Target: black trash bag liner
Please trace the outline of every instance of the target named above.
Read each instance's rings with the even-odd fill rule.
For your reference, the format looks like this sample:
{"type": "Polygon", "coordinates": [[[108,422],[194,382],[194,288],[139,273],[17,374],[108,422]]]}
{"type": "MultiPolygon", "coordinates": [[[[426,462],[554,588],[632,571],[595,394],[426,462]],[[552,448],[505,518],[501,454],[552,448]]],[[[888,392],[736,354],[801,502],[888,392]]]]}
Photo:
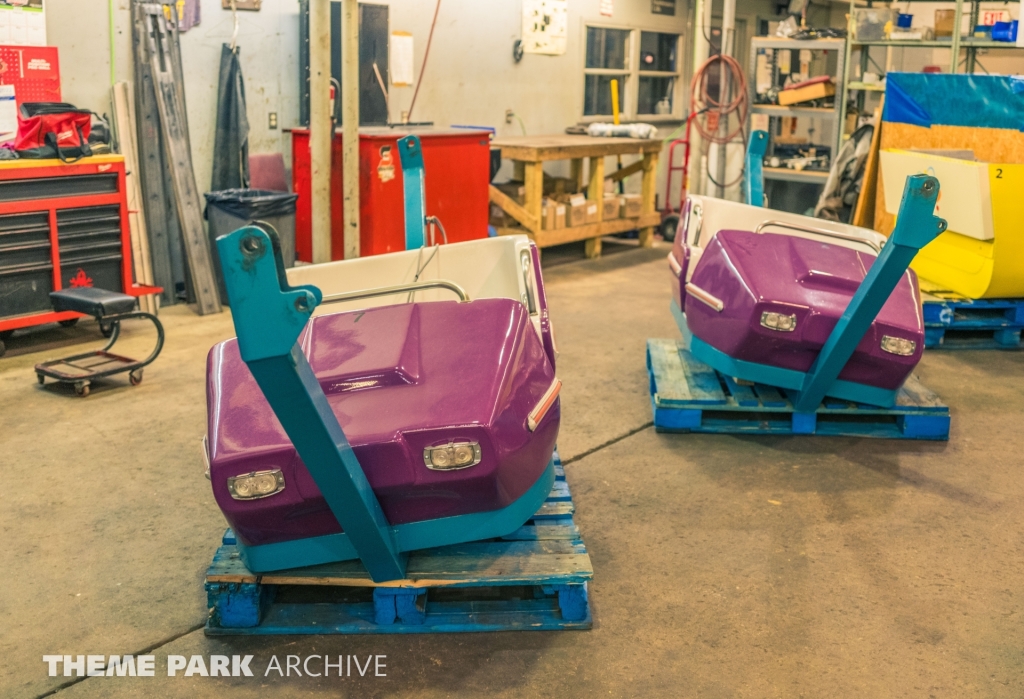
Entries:
{"type": "MultiPolygon", "coordinates": [[[[257,220],[295,214],[298,194],[254,189],[229,189],[205,193],[207,207],[212,207],[241,219],[257,220]]],[[[204,211],[204,218],[208,213],[204,211]]]]}

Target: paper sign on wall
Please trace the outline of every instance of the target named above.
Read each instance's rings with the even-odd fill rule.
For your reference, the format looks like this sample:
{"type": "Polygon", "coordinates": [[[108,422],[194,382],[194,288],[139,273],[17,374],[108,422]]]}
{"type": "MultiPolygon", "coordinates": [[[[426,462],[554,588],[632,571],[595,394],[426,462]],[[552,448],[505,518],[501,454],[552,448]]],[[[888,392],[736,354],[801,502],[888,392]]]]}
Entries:
{"type": "Polygon", "coordinates": [[[414,81],[414,47],[412,33],[396,31],[391,33],[390,54],[390,64],[389,68],[392,86],[403,87],[411,86],[414,81]]]}
{"type": "Polygon", "coordinates": [[[600,15],[609,17],[613,17],[613,0],[600,0],[599,9],[600,15]]]}
{"type": "Polygon", "coordinates": [[[529,53],[549,55],[561,55],[566,53],[567,39],[567,0],[523,0],[523,19],[522,42],[524,52],[529,53]]]}
{"type": "Polygon", "coordinates": [[[651,0],[651,10],[652,14],[656,14],[674,16],[676,9],[676,0],[651,0]]]}
{"type": "Polygon", "coordinates": [[[42,0],[28,0],[28,2],[20,2],[16,3],[0,1],[0,45],[39,46],[46,46],[46,23],[42,0]]]}

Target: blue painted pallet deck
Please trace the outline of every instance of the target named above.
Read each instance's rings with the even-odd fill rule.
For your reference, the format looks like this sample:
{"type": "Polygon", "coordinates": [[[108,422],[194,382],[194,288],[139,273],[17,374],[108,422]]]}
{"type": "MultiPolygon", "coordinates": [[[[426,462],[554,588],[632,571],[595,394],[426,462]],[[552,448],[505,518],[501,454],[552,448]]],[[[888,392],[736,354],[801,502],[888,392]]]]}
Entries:
{"type": "Polygon", "coordinates": [[[930,296],[923,301],[923,311],[925,326],[925,348],[964,349],[1021,349],[1021,331],[1024,327],[1024,299],[984,299],[974,300],[935,292],[940,295],[930,296]]]}
{"type": "Polygon", "coordinates": [[[548,499],[535,516],[516,532],[503,538],[414,552],[409,557],[406,580],[374,584],[359,560],[258,575],[249,571],[239,558],[233,533],[228,529],[207,573],[205,585],[211,612],[205,630],[207,635],[349,634],[467,632],[523,630],[590,629],[592,625],[587,586],[593,575],[592,563],[573,519],[574,507],[561,463],[556,454],[556,482],[548,499]]]}
{"type": "MultiPolygon", "coordinates": [[[[793,405],[783,390],[759,384],[749,385],[740,384],[692,357],[681,341],[668,339],[649,339],[647,345],[647,365],[655,429],[660,432],[688,432],[742,434],[787,434],[808,433],[799,429],[795,431],[793,405]]],[[[901,390],[895,407],[888,409],[827,398],[815,414],[812,433],[817,435],[904,439],[948,440],[950,423],[949,409],[912,375],[901,390]]]]}

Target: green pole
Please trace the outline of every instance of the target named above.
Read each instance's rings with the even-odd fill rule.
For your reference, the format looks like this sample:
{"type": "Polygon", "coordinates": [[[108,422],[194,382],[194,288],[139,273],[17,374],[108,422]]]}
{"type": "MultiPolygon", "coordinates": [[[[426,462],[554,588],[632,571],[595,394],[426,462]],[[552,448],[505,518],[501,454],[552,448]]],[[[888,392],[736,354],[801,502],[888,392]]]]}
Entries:
{"type": "Polygon", "coordinates": [[[114,0],[108,0],[109,37],[110,82],[112,86],[116,83],[116,65],[115,61],[116,55],[115,13],[114,0]]]}

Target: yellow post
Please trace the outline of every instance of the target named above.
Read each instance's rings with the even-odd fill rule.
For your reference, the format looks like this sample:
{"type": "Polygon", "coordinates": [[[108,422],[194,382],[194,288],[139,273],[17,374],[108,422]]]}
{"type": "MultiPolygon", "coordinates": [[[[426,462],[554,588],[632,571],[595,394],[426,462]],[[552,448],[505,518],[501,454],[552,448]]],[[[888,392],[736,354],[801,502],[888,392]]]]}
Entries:
{"type": "Polygon", "coordinates": [[[619,107],[619,103],[618,80],[614,79],[610,81],[611,93],[613,122],[616,126],[620,124],[619,107]]]}
{"type": "MultiPolygon", "coordinates": [[[[620,119],[618,81],[614,79],[610,81],[612,105],[613,119],[614,125],[620,125],[620,119]]],[[[617,155],[617,169],[622,170],[622,159],[621,155],[617,155]]],[[[620,179],[618,187],[621,194],[623,191],[623,185],[620,179]]]]}

